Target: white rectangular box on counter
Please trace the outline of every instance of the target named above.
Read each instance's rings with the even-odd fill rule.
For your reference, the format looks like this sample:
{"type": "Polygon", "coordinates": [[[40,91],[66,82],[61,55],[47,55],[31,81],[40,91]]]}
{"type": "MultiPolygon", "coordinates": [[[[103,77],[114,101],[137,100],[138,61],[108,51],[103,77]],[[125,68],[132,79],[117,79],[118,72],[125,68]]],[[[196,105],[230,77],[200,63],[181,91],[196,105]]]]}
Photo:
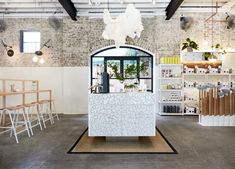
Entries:
{"type": "Polygon", "coordinates": [[[155,136],[156,132],[155,125],[155,106],[156,102],[155,98],[156,98],[155,94],[148,92],[143,93],[133,92],[128,93],[120,93],[98,94],[89,94],[89,127],[88,132],[89,130],[89,136],[107,136],[105,137],[114,136],[155,136]]]}

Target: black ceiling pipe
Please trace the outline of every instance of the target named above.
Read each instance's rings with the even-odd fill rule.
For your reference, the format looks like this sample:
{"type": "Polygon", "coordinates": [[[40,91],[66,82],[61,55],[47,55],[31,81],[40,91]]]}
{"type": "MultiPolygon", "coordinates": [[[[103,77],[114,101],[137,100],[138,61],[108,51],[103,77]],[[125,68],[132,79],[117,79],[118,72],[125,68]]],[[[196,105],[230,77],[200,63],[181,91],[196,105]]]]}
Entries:
{"type": "Polygon", "coordinates": [[[170,20],[171,18],[183,2],[185,0],[171,0],[171,1],[167,7],[166,10],[166,20],[170,20]]]}
{"type": "Polygon", "coordinates": [[[77,14],[77,10],[74,5],[74,3],[70,0],[59,0],[60,3],[66,11],[71,18],[72,20],[77,21],[77,17],[76,19],[77,14]]]}

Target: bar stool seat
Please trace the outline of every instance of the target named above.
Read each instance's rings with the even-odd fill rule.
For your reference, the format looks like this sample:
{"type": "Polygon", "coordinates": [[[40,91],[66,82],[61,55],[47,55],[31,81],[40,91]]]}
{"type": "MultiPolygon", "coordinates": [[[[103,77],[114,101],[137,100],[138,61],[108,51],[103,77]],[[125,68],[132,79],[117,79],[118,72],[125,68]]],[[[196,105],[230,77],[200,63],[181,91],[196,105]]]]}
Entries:
{"type": "Polygon", "coordinates": [[[29,137],[30,137],[29,128],[27,122],[27,120],[25,110],[25,106],[23,105],[18,105],[16,106],[12,106],[0,109],[0,128],[4,128],[9,130],[4,131],[6,132],[10,130],[10,136],[11,138],[13,133],[15,137],[17,143],[19,143],[18,138],[18,134],[23,133],[21,132],[27,131],[29,137]],[[4,112],[9,116],[10,122],[10,126],[5,126],[7,127],[1,125],[3,113],[4,112]],[[17,131],[17,128],[20,126],[24,126],[23,130],[17,131]],[[20,112],[22,113],[23,119],[19,119],[20,112]]]}

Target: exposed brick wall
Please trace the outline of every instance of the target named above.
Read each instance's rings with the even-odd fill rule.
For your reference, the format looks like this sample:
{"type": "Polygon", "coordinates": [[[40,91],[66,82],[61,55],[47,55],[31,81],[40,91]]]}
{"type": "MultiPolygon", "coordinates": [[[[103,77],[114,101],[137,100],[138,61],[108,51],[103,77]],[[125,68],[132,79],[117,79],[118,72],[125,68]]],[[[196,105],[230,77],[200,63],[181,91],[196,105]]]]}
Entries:
{"type": "MultiPolygon", "coordinates": [[[[15,56],[11,58],[7,56],[4,48],[0,45],[0,66],[24,66],[28,67],[35,66],[50,66],[54,67],[61,66],[87,66],[90,53],[100,48],[114,44],[114,41],[104,40],[101,35],[104,28],[103,19],[90,19],[86,17],[81,17],[76,23],[67,17],[61,20],[62,26],[58,31],[53,30],[49,25],[46,19],[6,19],[7,26],[7,30],[0,34],[0,38],[6,41],[9,45],[13,45],[15,52],[15,56]],[[44,48],[44,57],[46,62],[42,65],[34,64],[32,61],[33,54],[25,54],[19,53],[19,30],[41,30],[42,43],[50,38],[54,47],[53,49],[44,48]]],[[[180,55],[180,46],[183,40],[189,37],[199,43],[201,48],[201,46],[204,40],[205,26],[205,19],[211,14],[193,14],[194,24],[192,28],[186,32],[180,29],[179,16],[177,13],[170,21],[166,21],[163,16],[152,18],[143,18],[144,31],[143,31],[140,39],[127,39],[127,44],[139,46],[155,53],[157,64],[160,57],[167,55],[180,55]]],[[[230,45],[235,46],[235,31],[231,30],[229,31],[225,29],[225,22],[215,22],[215,41],[226,47],[228,43],[228,38],[231,37],[230,45]]],[[[216,19],[219,20],[225,18],[224,15],[218,15],[216,19]]],[[[208,41],[212,38],[209,36],[208,41]]]]}

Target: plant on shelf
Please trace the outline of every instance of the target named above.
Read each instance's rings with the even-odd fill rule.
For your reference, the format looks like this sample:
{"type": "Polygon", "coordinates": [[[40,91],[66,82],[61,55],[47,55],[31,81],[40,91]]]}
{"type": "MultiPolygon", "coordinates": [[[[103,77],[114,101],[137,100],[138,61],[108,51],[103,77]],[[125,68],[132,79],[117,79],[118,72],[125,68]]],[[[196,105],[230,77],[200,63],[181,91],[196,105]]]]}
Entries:
{"type": "Polygon", "coordinates": [[[210,57],[211,59],[211,54],[212,56],[211,52],[204,52],[203,55],[205,60],[209,60],[210,57]]]}
{"type": "Polygon", "coordinates": [[[214,53],[210,52],[204,52],[203,55],[205,59],[205,60],[214,61],[218,59],[218,58],[214,53]]]}
{"type": "Polygon", "coordinates": [[[198,50],[199,49],[198,44],[194,41],[193,41],[189,38],[188,38],[187,37],[186,42],[183,43],[182,50],[188,49],[186,50],[189,52],[193,52],[193,49],[198,50]]]}
{"type": "Polygon", "coordinates": [[[127,84],[123,87],[126,89],[134,89],[138,87],[134,84],[127,84]]]}
{"type": "Polygon", "coordinates": [[[213,51],[214,50],[217,52],[221,52],[222,54],[226,54],[226,50],[218,43],[216,45],[212,45],[211,47],[213,51]]]}

